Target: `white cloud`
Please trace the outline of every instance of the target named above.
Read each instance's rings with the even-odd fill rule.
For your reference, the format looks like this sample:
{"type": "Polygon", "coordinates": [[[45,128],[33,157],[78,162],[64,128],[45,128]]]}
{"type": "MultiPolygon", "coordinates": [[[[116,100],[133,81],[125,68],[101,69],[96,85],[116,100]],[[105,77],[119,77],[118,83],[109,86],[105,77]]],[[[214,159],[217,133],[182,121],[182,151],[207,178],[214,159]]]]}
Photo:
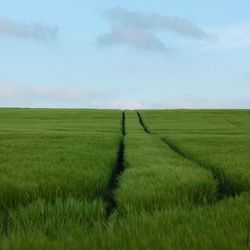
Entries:
{"type": "Polygon", "coordinates": [[[119,101],[111,101],[104,104],[104,108],[121,109],[142,109],[146,107],[144,103],[137,101],[121,101],[117,100],[119,101]]]}
{"type": "Polygon", "coordinates": [[[56,38],[58,32],[58,28],[53,26],[46,26],[38,23],[28,24],[18,21],[14,21],[9,19],[5,17],[0,17],[0,35],[12,36],[20,38],[28,39],[43,40],[52,40],[56,38]]]}
{"type": "Polygon", "coordinates": [[[216,109],[220,108],[231,109],[249,109],[250,107],[250,96],[247,97],[237,98],[224,99],[223,101],[216,100],[212,100],[207,98],[203,98],[191,95],[184,95],[180,96],[177,96],[169,98],[151,104],[149,108],[158,108],[163,109],[167,108],[172,109],[180,108],[193,109],[216,109]]]}
{"type": "Polygon", "coordinates": [[[75,108],[79,107],[84,108],[108,108],[131,109],[148,109],[153,108],[157,109],[176,108],[191,108],[195,109],[200,108],[250,108],[250,96],[239,98],[225,100],[223,101],[211,100],[190,95],[174,96],[176,97],[169,97],[163,100],[156,100],[144,99],[142,102],[139,97],[128,95],[132,92],[128,89],[99,91],[87,90],[79,86],[68,86],[22,85],[4,81],[0,81],[0,107],[58,107],[75,108]]]}
{"type": "Polygon", "coordinates": [[[103,91],[88,90],[79,85],[63,86],[33,85],[23,84],[19,84],[7,81],[0,81],[0,107],[37,107],[54,108],[58,107],[73,108],[91,108],[126,109],[142,108],[146,106],[144,104],[126,97],[128,93],[130,96],[132,92],[139,91],[134,89],[123,89],[122,92],[119,90],[110,89],[103,91]]]}
{"type": "Polygon", "coordinates": [[[118,99],[120,94],[115,91],[111,90],[105,91],[92,91],[86,90],[80,86],[58,86],[36,85],[30,85],[18,84],[10,82],[4,81],[0,81],[0,106],[8,106],[31,107],[99,107],[103,107],[107,103],[112,100],[112,96],[116,96],[118,99]]]}

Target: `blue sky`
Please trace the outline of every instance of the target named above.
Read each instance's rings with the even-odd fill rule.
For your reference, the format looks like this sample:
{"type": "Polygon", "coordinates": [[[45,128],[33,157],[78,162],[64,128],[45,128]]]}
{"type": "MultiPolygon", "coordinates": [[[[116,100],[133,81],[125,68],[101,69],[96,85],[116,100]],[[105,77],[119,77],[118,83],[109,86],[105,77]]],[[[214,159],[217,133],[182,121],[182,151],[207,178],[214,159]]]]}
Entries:
{"type": "Polygon", "coordinates": [[[150,1],[76,1],[47,1],[16,1],[1,1],[0,8],[0,106],[41,107],[82,107],[107,108],[250,108],[250,1],[179,1],[150,1]]]}

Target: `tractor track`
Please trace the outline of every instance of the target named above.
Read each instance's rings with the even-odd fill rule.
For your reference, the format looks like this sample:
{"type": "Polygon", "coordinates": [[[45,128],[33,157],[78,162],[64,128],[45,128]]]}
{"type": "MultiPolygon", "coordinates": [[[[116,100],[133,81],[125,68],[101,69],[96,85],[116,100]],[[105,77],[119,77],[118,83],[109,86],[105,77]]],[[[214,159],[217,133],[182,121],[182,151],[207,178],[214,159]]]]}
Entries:
{"type": "MultiPolygon", "coordinates": [[[[205,164],[188,154],[178,146],[166,138],[163,138],[157,137],[161,140],[177,154],[181,157],[193,162],[200,167],[205,169],[211,171],[217,186],[216,199],[218,201],[226,198],[238,196],[241,192],[242,191],[236,191],[232,186],[227,178],[225,178],[224,174],[220,171],[219,171],[214,167],[209,166],[205,164]]],[[[145,132],[153,136],[158,136],[156,135],[152,135],[149,130],[145,124],[139,111],[136,111],[141,125],[145,132]]]]}
{"type": "Polygon", "coordinates": [[[118,182],[119,176],[123,173],[124,169],[124,150],[125,152],[124,138],[126,133],[125,130],[125,113],[123,110],[122,115],[122,135],[117,156],[116,164],[114,168],[109,182],[106,190],[106,194],[104,196],[104,200],[105,200],[107,204],[106,209],[106,214],[107,218],[109,218],[111,214],[115,211],[117,207],[117,203],[115,197],[114,198],[114,193],[118,186],[118,182]]]}

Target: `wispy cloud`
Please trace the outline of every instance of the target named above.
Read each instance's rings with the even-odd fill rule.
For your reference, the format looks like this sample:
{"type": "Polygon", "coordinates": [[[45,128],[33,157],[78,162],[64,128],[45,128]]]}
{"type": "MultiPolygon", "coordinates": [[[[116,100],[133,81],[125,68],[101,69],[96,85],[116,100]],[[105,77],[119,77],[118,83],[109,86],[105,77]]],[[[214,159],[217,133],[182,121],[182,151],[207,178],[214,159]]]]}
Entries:
{"type": "Polygon", "coordinates": [[[58,27],[52,26],[48,26],[38,23],[28,24],[18,21],[14,21],[9,19],[5,17],[0,17],[0,35],[12,36],[20,38],[28,39],[43,40],[52,40],[56,38],[57,36],[58,31],[58,27]]]}
{"type": "Polygon", "coordinates": [[[141,29],[148,30],[162,29],[167,31],[171,31],[179,34],[183,36],[188,36],[197,39],[207,38],[207,34],[202,30],[198,26],[192,22],[184,18],[178,17],[171,17],[166,15],[162,15],[157,13],[150,13],[136,12],[130,11],[122,7],[115,7],[105,13],[106,18],[119,25],[141,29]]]}
{"type": "Polygon", "coordinates": [[[211,40],[210,44],[206,46],[206,48],[211,49],[234,49],[239,48],[250,47],[250,22],[246,22],[237,24],[224,28],[213,29],[213,33],[216,35],[216,39],[212,40],[211,40]]]}
{"type": "Polygon", "coordinates": [[[119,99],[120,95],[119,91],[111,90],[96,91],[94,90],[87,90],[82,87],[78,85],[64,86],[59,86],[39,85],[19,84],[7,81],[0,81],[0,106],[21,107],[87,107],[106,108],[110,107],[110,103],[117,102],[119,99]]]}
{"type": "Polygon", "coordinates": [[[229,99],[224,98],[224,100],[217,100],[209,98],[203,98],[198,96],[192,95],[181,95],[179,96],[175,96],[167,98],[164,100],[159,100],[158,102],[154,102],[147,106],[147,108],[166,109],[164,108],[175,109],[183,108],[188,109],[219,109],[223,108],[228,109],[249,109],[250,107],[250,96],[247,96],[239,98],[227,98],[229,99]]]}
{"type": "Polygon", "coordinates": [[[131,45],[136,48],[140,49],[149,50],[165,50],[166,48],[163,42],[152,34],[143,30],[139,30],[135,28],[127,27],[114,27],[110,32],[99,37],[99,43],[103,45],[108,45],[123,44],[131,45]]]}
{"type": "Polygon", "coordinates": [[[108,108],[131,109],[148,109],[185,108],[250,108],[250,96],[246,96],[241,98],[237,98],[220,101],[203,98],[191,95],[185,95],[168,97],[163,100],[159,100],[141,99],[137,96],[128,96],[128,93],[124,94],[124,92],[132,93],[130,89],[116,90],[112,89],[100,91],[87,90],[80,86],[58,86],[17,84],[12,82],[0,81],[0,107],[60,107],[75,108],[79,107],[84,108],[108,108]]]}
{"type": "Polygon", "coordinates": [[[147,13],[130,11],[124,8],[120,7],[116,7],[110,10],[109,10],[104,13],[104,17],[111,22],[111,31],[100,36],[98,40],[99,44],[104,45],[126,44],[139,49],[150,50],[165,50],[167,49],[163,42],[157,37],[155,33],[159,31],[171,32],[185,38],[190,38],[198,40],[203,39],[208,39],[208,34],[192,22],[184,18],[178,17],[171,17],[166,15],[162,15],[157,13],[147,13]]]}

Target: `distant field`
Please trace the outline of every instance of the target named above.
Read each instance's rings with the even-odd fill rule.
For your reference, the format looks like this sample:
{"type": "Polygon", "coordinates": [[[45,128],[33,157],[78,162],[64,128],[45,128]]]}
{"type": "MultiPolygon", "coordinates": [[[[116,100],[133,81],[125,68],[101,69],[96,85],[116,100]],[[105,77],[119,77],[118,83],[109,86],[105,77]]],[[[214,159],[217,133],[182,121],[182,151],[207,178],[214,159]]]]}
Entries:
{"type": "Polygon", "coordinates": [[[250,110],[139,110],[135,111],[76,109],[23,109],[1,108],[0,116],[0,249],[130,249],[250,249],[250,110]]]}

